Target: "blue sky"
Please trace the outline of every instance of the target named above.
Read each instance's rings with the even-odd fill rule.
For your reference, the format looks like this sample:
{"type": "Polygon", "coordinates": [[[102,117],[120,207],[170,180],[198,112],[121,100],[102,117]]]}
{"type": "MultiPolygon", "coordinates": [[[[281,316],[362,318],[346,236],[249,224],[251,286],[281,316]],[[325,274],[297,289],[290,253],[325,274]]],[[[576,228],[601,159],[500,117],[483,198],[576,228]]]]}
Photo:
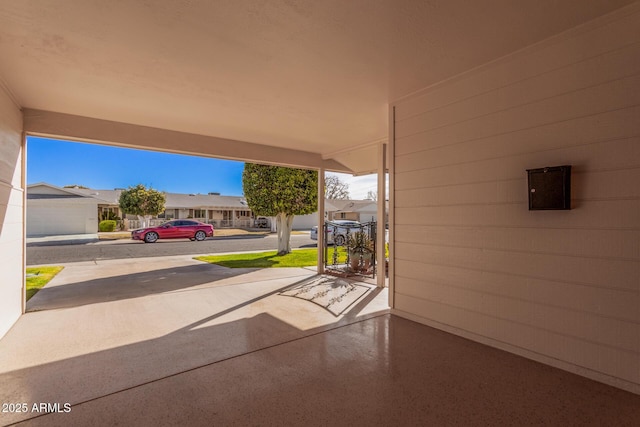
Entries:
{"type": "MultiPolygon", "coordinates": [[[[242,173],[244,166],[243,162],[131,149],[94,144],[81,143],[34,137],[27,137],[27,185],[44,182],[61,187],[76,184],[95,189],[126,188],[140,183],[161,191],[176,193],[201,193],[218,192],[223,195],[236,196],[242,195],[242,173]]],[[[349,185],[351,199],[364,199],[370,189],[376,191],[376,175],[371,175],[356,177],[344,174],[334,174],[349,185]]]]}
{"type": "Polygon", "coordinates": [[[70,142],[43,138],[29,137],[27,141],[27,184],[45,182],[58,186],[77,184],[96,189],[126,188],[140,183],[162,191],[178,193],[198,193],[219,192],[224,195],[242,195],[242,172],[245,163],[241,162],[130,149],[92,144],[70,142]]]}

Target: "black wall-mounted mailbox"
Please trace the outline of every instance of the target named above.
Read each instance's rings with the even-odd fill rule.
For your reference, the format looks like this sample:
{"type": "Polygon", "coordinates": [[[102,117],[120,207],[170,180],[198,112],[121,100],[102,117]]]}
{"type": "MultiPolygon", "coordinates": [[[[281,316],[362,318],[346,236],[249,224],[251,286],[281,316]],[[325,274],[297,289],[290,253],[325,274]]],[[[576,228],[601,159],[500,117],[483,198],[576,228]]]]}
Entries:
{"type": "Polygon", "coordinates": [[[562,165],[564,166],[549,167],[534,169],[528,169],[529,206],[529,210],[567,210],[571,209],[570,203],[571,187],[571,165],[562,165]]]}

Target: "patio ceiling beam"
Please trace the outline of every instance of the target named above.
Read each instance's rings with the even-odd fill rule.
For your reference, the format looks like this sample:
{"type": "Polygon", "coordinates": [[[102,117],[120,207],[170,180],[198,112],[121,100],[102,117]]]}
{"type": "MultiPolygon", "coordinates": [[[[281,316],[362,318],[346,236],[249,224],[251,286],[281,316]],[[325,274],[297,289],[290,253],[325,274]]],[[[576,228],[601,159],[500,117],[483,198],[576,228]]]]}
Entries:
{"type": "Polygon", "coordinates": [[[353,173],[349,168],[332,159],[323,159],[321,154],[248,142],[181,132],[138,125],[41,110],[31,109],[24,109],[24,131],[29,135],[62,139],[80,142],[88,142],[130,148],[134,148],[233,160],[308,169],[324,169],[336,172],[353,173]]]}

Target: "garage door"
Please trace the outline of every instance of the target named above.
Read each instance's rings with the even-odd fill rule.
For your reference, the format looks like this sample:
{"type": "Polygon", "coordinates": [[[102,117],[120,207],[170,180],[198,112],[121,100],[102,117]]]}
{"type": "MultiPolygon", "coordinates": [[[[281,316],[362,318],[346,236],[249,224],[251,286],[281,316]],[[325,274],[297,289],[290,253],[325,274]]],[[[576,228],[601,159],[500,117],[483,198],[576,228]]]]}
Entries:
{"type": "Polygon", "coordinates": [[[97,205],[89,203],[77,203],[66,201],[62,203],[58,200],[49,201],[41,200],[28,200],[27,205],[27,236],[46,235],[60,235],[94,233],[97,232],[97,222],[94,228],[92,225],[96,221],[97,213],[97,205]]]}

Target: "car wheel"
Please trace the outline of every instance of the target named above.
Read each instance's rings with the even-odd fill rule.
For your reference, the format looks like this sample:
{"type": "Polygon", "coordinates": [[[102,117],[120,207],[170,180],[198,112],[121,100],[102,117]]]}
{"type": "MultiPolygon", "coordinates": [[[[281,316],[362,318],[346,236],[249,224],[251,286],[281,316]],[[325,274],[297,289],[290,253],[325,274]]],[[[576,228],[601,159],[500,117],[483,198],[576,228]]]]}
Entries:
{"type": "Polygon", "coordinates": [[[342,235],[338,235],[334,237],[334,242],[336,246],[343,246],[345,243],[345,237],[342,235]]]}
{"type": "Polygon", "coordinates": [[[206,234],[205,232],[200,230],[195,233],[195,236],[194,236],[197,241],[201,241],[205,240],[206,236],[206,234]]]}
{"type": "Polygon", "coordinates": [[[158,234],[154,232],[148,232],[144,237],[144,241],[147,243],[155,243],[158,239],[158,234]]]}

